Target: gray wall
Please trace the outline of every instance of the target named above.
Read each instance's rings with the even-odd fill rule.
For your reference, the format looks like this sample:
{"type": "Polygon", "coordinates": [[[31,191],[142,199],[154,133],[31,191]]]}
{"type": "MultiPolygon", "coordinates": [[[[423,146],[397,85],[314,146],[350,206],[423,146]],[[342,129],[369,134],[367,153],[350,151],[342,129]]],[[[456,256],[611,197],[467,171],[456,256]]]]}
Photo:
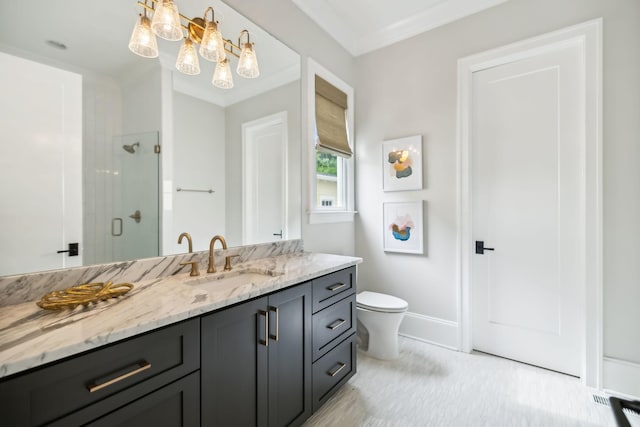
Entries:
{"type": "Polygon", "coordinates": [[[177,192],[173,193],[172,237],[174,246],[165,253],[180,253],[185,251],[187,245],[176,243],[181,232],[189,232],[193,238],[193,251],[208,250],[211,237],[217,234],[226,234],[225,215],[226,186],[225,181],[226,160],[225,153],[225,110],[221,107],[181,93],[173,92],[173,171],[174,183],[177,187],[202,190],[213,189],[215,193],[177,192]]]}
{"type": "MultiPolygon", "coordinates": [[[[633,362],[637,374],[640,362],[640,341],[632,329],[640,323],[640,310],[635,309],[640,297],[640,254],[635,240],[640,234],[640,167],[640,145],[637,140],[640,133],[640,48],[640,3],[636,0],[514,0],[384,49],[354,59],[288,0],[253,1],[249,0],[228,0],[229,4],[262,26],[302,55],[303,77],[306,73],[306,58],[310,56],[356,88],[356,207],[359,212],[355,228],[355,253],[365,259],[359,270],[359,286],[393,293],[408,300],[412,311],[448,327],[456,320],[455,260],[456,166],[455,160],[456,116],[456,63],[459,58],[599,17],[604,19],[604,350],[606,357],[633,362]],[[421,257],[383,253],[381,247],[381,185],[380,146],[381,140],[421,133],[424,139],[425,188],[414,197],[426,200],[425,212],[426,238],[425,255],[421,257]],[[390,276],[387,267],[391,262],[398,275],[390,276]]],[[[311,226],[303,214],[303,235],[305,249],[349,253],[353,250],[353,227],[349,224],[311,226]]],[[[307,164],[303,161],[303,212],[308,204],[306,185],[307,164]]],[[[306,82],[303,78],[303,106],[302,117],[306,117],[306,82]]],[[[303,119],[302,135],[307,135],[306,123],[303,119]]],[[[305,160],[307,146],[303,144],[303,156],[305,160]]],[[[391,194],[384,200],[393,200],[396,196],[391,194]]]]}
{"type": "Polygon", "coordinates": [[[225,233],[229,246],[242,245],[242,224],[243,220],[242,211],[243,196],[242,149],[242,127],[244,123],[284,111],[287,111],[288,129],[288,185],[290,197],[288,205],[290,222],[289,227],[290,232],[289,239],[301,238],[300,233],[301,228],[300,219],[301,206],[300,153],[300,125],[301,121],[300,112],[300,81],[296,81],[286,85],[226,108],[226,156],[228,163],[226,170],[226,216],[227,220],[225,233]]]}
{"type": "Polygon", "coordinates": [[[243,0],[226,0],[225,2],[271,33],[301,55],[302,95],[301,123],[302,219],[302,235],[305,250],[352,255],[355,249],[354,223],[326,224],[309,224],[307,212],[309,204],[308,176],[308,151],[312,142],[307,140],[307,80],[307,58],[311,57],[352,86],[355,86],[355,63],[353,57],[289,0],[271,0],[267,1],[243,0]]]}
{"type": "Polygon", "coordinates": [[[387,48],[357,58],[356,83],[357,189],[356,255],[366,258],[359,271],[359,287],[389,292],[408,300],[411,312],[447,321],[456,321],[455,251],[456,247],[456,101],[457,60],[463,57],[599,17],[604,19],[604,350],[606,357],[640,363],[640,341],[637,330],[640,320],[637,304],[640,299],[640,251],[636,242],[640,232],[640,145],[637,140],[640,133],[640,3],[636,0],[512,0],[501,5],[387,48]],[[381,248],[381,201],[407,197],[426,200],[425,211],[426,243],[424,256],[410,256],[384,253],[381,248]],[[380,156],[382,140],[413,134],[423,134],[424,172],[424,190],[414,194],[382,193],[380,156]]]}

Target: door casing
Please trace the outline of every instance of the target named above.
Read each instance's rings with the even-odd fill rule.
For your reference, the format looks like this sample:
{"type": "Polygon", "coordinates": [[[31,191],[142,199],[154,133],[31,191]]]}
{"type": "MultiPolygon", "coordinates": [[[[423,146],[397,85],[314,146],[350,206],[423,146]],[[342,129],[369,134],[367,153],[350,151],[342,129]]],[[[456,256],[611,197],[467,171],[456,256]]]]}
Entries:
{"type": "Polygon", "coordinates": [[[584,337],[581,376],[583,383],[592,387],[601,388],[603,351],[602,346],[602,290],[603,286],[602,269],[602,54],[602,19],[600,18],[495,49],[460,59],[458,63],[457,195],[458,199],[457,226],[457,299],[458,349],[465,352],[472,351],[471,298],[471,257],[474,251],[472,240],[471,148],[472,76],[474,72],[526,58],[551,50],[565,44],[580,44],[584,59],[585,89],[585,172],[586,268],[583,292],[585,305],[584,322],[584,337]]]}

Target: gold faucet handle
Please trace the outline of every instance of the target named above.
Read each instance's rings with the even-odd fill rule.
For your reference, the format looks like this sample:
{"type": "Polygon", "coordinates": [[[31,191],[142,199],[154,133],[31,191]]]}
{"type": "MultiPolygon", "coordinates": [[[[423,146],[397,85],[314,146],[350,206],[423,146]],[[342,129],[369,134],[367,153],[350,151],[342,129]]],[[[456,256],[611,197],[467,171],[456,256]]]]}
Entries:
{"type": "Polygon", "coordinates": [[[181,262],[180,265],[191,265],[191,269],[190,276],[199,276],[200,274],[198,267],[198,261],[190,261],[186,262],[181,262]]]}
{"type": "Polygon", "coordinates": [[[237,254],[235,255],[230,255],[225,257],[225,265],[224,269],[225,271],[229,271],[232,269],[231,264],[231,258],[238,257],[241,255],[237,254]]]}

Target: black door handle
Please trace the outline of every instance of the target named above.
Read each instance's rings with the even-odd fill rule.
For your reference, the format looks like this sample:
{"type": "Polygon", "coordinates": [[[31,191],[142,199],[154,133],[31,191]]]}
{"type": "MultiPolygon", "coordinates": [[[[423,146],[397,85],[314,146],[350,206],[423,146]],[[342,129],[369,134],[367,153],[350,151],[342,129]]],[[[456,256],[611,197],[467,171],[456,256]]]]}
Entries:
{"type": "Polygon", "coordinates": [[[68,250],[58,250],[57,253],[68,253],[68,257],[74,256],[78,256],[79,254],[79,244],[77,243],[69,243],[68,248],[68,250]]]}
{"type": "Polygon", "coordinates": [[[475,253],[478,254],[484,254],[484,251],[493,251],[496,249],[492,248],[489,248],[484,246],[484,241],[475,241],[475,253]]]}
{"type": "Polygon", "coordinates": [[[273,233],[274,236],[278,236],[282,238],[282,231],[281,229],[280,233],[273,233]]]}

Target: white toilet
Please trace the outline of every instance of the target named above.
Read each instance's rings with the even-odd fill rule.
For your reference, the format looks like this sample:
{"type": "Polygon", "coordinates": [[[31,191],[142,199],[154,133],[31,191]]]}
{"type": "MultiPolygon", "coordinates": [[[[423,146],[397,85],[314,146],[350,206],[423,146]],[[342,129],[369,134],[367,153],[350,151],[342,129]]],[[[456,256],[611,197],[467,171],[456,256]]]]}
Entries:
{"type": "Polygon", "coordinates": [[[357,294],[356,298],[357,304],[357,314],[358,324],[357,333],[360,340],[360,349],[372,357],[385,360],[395,359],[399,356],[398,343],[398,332],[400,324],[408,308],[408,303],[400,298],[376,292],[363,291],[357,294]]]}

